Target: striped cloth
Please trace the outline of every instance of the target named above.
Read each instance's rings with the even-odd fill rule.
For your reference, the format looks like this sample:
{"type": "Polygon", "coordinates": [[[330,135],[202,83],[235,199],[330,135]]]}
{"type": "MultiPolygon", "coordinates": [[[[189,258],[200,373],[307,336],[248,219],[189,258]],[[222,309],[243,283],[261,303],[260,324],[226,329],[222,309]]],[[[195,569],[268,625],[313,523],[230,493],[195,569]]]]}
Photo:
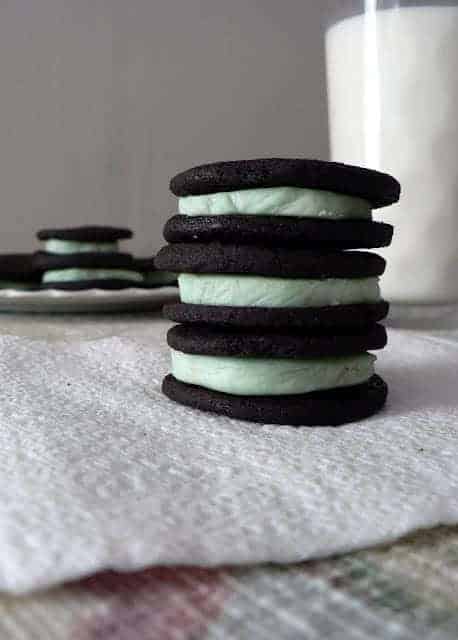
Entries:
{"type": "Polygon", "coordinates": [[[395,640],[455,640],[458,636],[458,528],[443,528],[417,534],[390,546],[288,567],[229,568],[216,570],[158,568],[131,574],[103,573],[82,581],[24,598],[0,597],[0,640],[300,640],[395,640]]]}

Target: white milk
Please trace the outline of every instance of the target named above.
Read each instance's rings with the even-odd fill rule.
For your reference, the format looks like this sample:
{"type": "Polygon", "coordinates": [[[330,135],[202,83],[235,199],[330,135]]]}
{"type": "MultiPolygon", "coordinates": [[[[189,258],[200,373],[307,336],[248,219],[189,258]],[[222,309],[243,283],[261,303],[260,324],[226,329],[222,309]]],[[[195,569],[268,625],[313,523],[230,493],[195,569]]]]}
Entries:
{"type": "Polygon", "coordinates": [[[394,302],[443,304],[458,302],[458,7],[444,6],[440,7],[409,7],[379,11],[343,20],[328,31],[326,45],[327,49],[332,155],[334,160],[376,168],[391,173],[400,180],[403,190],[401,204],[375,213],[375,218],[395,224],[395,235],[392,247],[381,252],[389,262],[382,282],[383,296],[394,302]]]}

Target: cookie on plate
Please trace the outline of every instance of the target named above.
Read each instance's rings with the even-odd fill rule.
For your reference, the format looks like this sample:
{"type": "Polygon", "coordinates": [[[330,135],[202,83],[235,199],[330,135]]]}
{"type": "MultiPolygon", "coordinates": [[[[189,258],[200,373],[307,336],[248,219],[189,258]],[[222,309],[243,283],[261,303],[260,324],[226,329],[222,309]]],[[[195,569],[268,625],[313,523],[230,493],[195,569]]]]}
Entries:
{"type": "Polygon", "coordinates": [[[142,283],[143,277],[136,269],[132,255],[119,252],[119,241],[131,238],[133,234],[129,229],[99,226],[85,226],[76,228],[46,229],[38,232],[37,236],[44,244],[44,250],[36,254],[36,262],[44,272],[42,280],[43,287],[48,288],[68,290],[81,290],[90,288],[119,289],[137,286],[142,283]]]}
{"type": "Polygon", "coordinates": [[[0,289],[7,289],[26,290],[39,288],[41,277],[41,271],[35,263],[33,254],[18,253],[16,254],[0,254],[0,289]]]}
{"type": "Polygon", "coordinates": [[[166,286],[177,286],[177,274],[170,272],[157,270],[154,263],[154,256],[148,258],[134,258],[135,270],[142,274],[143,278],[141,285],[144,288],[154,288],[166,286]]]}

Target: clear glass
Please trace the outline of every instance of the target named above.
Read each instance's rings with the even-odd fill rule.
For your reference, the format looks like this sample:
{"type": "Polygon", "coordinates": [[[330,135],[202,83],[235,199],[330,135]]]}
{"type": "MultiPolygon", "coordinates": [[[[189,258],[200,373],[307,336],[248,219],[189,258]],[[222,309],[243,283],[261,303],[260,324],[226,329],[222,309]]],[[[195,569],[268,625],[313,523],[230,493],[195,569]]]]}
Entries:
{"type": "Polygon", "coordinates": [[[383,295],[394,304],[393,317],[430,321],[443,318],[458,318],[458,0],[415,0],[411,1],[393,0],[337,0],[328,4],[326,44],[331,144],[332,159],[387,171],[401,180],[403,191],[401,203],[382,211],[380,218],[395,225],[395,236],[391,247],[381,252],[389,262],[382,283],[383,295]]]}

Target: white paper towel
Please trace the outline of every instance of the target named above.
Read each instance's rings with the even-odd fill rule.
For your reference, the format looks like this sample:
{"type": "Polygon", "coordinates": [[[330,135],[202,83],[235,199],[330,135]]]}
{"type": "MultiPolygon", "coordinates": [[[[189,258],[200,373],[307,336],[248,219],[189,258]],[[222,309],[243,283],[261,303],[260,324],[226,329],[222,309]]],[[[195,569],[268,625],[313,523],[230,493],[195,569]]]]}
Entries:
{"type": "Polygon", "coordinates": [[[458,522],[458,344],[419,334],[391,331],[391,345],[379,358],[378,371],[389,381],[391,392],[387,409],[377,417],[336,429],[262,426],[204,414],[173,403],[160,395],[160,382],[168,367],[168,353],[161,340],[114,338],[74,343],[55,343],[5,336],[0,339],[0,589],[20,593],[107,568],[126,570],[157,564],[194,564],[207,565],[264,562],[288,562],[337,553],[393,539],[417,528],[458,522]]]}

